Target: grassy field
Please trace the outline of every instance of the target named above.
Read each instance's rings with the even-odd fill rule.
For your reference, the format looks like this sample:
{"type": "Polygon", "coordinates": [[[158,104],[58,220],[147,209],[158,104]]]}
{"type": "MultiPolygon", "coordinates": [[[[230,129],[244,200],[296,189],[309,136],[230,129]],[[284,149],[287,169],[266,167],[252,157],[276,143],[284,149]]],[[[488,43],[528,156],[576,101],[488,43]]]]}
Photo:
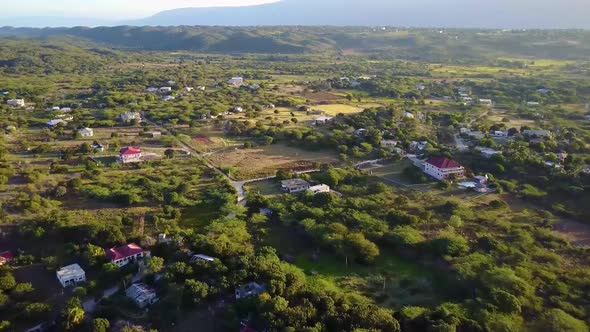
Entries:
{"type": "Polygon", "coordinates": [[[278,181],[274,179],[270,180],[266,180],[250,183],[244,186],[244,189],[249,193],[258,193],[265,196],[270,196],[277,195],[283,193],[280,188],[280,185],[278,181]]]}

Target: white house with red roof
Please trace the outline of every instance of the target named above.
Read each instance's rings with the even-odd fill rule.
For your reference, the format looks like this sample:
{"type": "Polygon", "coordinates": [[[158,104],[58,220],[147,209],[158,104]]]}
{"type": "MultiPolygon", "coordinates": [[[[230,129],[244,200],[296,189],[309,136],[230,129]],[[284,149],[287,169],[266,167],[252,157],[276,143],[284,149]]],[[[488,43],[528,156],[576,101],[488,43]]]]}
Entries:
{"type": "Polygon", "coordinates": [[[465,172],[465,168],[455,161],[444,157],[434,157],[427,160],[424,164],[424,173],[425,173],[439,180],[447,179],[453,177],[463,177],[465,172]]]}
{"type": "Polygon", "coordinates": [[[0,252],[0,266],[10,263],[14,257],[14,256],[11,251],[0,252]]]}
{"type": "Polygon", "coordinates": [[[142,150],[138,147],[126,147],[122,149],[121,148],[118,160],[122,163],[124,164],[129,163],[141,162],[142,154],[142,150]]]}
{"type": "Polygon", "coordinates": [[[131,243],[124,246],[116,247],[109,249],[105,250],[106,256],[108,260],[112,263],[116,264],[118,267],[122,267],[141,258],[145,256],[144,250],[135,243],[131,243]]]}

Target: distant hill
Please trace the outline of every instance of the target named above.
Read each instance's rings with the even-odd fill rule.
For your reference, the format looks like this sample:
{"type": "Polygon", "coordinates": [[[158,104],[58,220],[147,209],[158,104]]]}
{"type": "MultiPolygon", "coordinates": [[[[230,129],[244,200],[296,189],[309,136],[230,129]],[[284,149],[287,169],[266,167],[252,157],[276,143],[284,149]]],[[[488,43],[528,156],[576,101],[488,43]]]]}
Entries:
{"type": "Polygon", "coordinates": [[[438,0],[416,0],[410,1],[378,0],[283,0],[276,3],[262,5],[241,7],[197,8],[188,8],[165,11],[148,18],[127,23],[131,25],[214,25],[237,26],[292,25],[307,25],[366,26],[384,25],[389,26],[496,28],[590,28],[590,21],[587,17],[590,10],[590,3],[586,0],[501,0],[485,1],[463,0],[442,1],[438,0]]]}
{"type": "Polygon", "coordinates": [[[513,30],[417,29],[356,27],[204,27],[200,26],[150,27],[119,26],[91,28],[82,27],[41,29],[27,28],[0,28],[0,38],[9,39],[61,40],[68,39],[73,44],[79,45],[84,43],[121,49],[167,51],[181,50],[208,53],[262,53],[285,54],[321,53],[340,54],[362,53],[377,57],[386,57],[433,62],[465,62],[484,59],[494,60],[500,57],[526,57],[586,60],[590,57],[590,31],[576,30],[533,30],[529,31],[513,30]]]}

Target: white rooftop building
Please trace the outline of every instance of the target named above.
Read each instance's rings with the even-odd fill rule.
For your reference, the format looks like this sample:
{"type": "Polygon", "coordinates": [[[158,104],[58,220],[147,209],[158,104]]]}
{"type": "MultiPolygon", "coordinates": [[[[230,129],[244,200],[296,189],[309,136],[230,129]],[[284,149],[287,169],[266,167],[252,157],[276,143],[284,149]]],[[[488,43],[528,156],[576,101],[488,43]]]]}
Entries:
{"type": "Polygon", "coordinates": [[[121,113],[120,117],[123,122],[129,122],[135,120],[139,121],[140,123],[142,119],[140,113],[136,112],[126,112],[122,114],[121,113]]]}
{"type": "Polygon", "coordinates": [[[67,122],[61,119],[52,119],[46,123],[47,126],[52,127],[58,126],[60,124],[67,125],[67,122]]]}
{"type": "Polygon", "coordinates": [[[240,86],[244,84],[244,80],[243,77],[233,77],[227,81],[227,84],[236,86],[240,86]]]}
{"type": "Polygon", "coordinates": [[[322,193],[329,193],[331,190],[329,186],[324,184],[322,184],[318,185],[309,187],[308,191],[309,191],[315,195],[315,194],[322,193]]]}
{"type": "Polygon", "coordinates": [[[25,106],[25,102],[24,99],[10,99],[12,100],[8,100],[7,103],[9,105],[17,107],[23,107],[25,106]]]}
{"type": "Polygon", "coordinates": [[[190,262],[192,263],[198,261],[214,262],[215,259],[212,257],[202,254],[197,254],[192,256],[190,262]]]}
{"type": "Polygon", "coordinates": [[[89,128],[81,128],[83,129],[79,129],[78,132],[82,137],[90,137],[94,136],[94,134],[93,129],[89,128]]]}
{"type": "Polygon", "coordinates": [[[66,287],[75,285],[86,281],[86,277],[85,272],[78,264],[71,264],[73,265],[66,266],[57,271],[56,274],[59,281],[64,288],[66,287]]]}

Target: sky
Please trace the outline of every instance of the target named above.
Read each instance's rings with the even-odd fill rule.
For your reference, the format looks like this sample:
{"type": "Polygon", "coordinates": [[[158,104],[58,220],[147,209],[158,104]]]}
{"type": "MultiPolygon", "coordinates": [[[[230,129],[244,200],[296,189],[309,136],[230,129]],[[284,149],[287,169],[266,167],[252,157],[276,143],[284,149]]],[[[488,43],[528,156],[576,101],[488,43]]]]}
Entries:
{"type": "Polygon", "coordinates": [[[79,17],[100,18],[113,20],[122,19],[129,19],[140,18],[154,14],[164,10],[188,7],[233,6],[239,6],[260,4],[274,2],[279,0],[28,0],[12,1],[4,0],[2,6],[2,10],[0,14],[0,18],[15,17],[49,16],[66,17],[79,17]]]}

